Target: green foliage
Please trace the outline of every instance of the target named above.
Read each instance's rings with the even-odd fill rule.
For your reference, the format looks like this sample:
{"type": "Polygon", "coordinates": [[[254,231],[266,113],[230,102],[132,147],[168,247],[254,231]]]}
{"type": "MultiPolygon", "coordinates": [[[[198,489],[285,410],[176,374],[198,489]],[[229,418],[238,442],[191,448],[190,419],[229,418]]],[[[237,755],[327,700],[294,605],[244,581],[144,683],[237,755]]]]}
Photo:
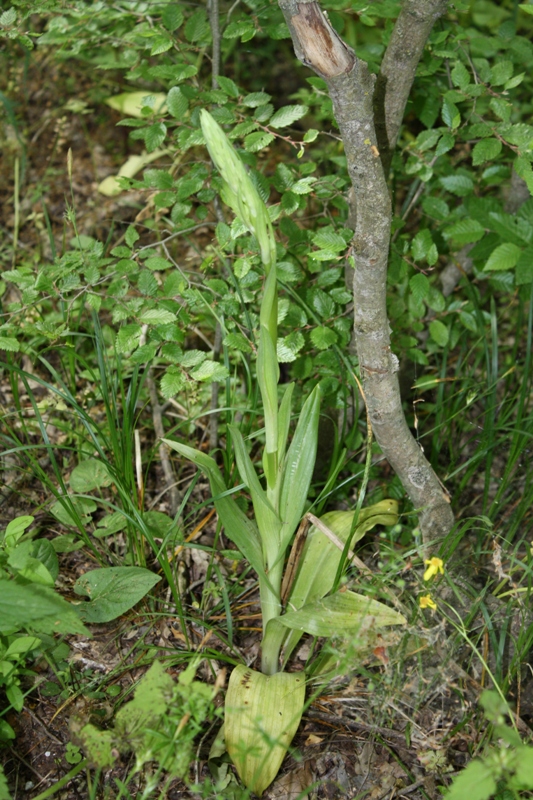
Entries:
{"type": "MultiPolygon", "coordinates": [[[[154,452],[147,439],[147,376],[153,375],[166,405],[165,434],[188,442],[171,446],[207,474],[219,517],[233,545],[258,574],[265,606],[265,642],[271,636],[270,664],[286,663],[302,631],[325,632],[337,619],[356,614],[353,663],[361,656],[356,643],[373,646],[364,622],[370,608],[351,590],[330,594],[343,553],[323,532],[311,527],[283,617],[277,590],[287,544],[309,503],[343,502],[361,468],[357,457],[365,430],[349,408],[357,360],[349,350],[352,325],[347,191],[350,183],[324,81],[294,66],[296,92],[281,100],[256,64],[285,63],[288,31],[276,4],[246,3],[221,16],[222,74],[211,84],[212,33],[205,9],[171,2],[140,4],[47,0],[38,4],[16,0],[0,14],[6,62],[39,55],[67,63],[79,80],[68,103],[91,105],[91,123],[119,124],[131,154],[98,188],[105,197],[133,191],[143,214],[118,225],[105,242],[79,232],[75,210],[67,207],[64,234],[49,231],[49,248],[37,254],[3,240],[0,290],[6,301],[0,324],[0,343],[18,411],[17,422],[3,440],[45,482],[54,518],[69,532],[54,539],[31,536],[23,519],[7,530],[0,549],[1,586],[3,687],[16,710],[33,678],[24,665],[45,649],[44,631],[80,631],[82,622],[109,620],[133,607],[159,580],[145,565],[157,557],[180,615],[180,597],[169,561],[182,527],[171,516],[143,510],[143,484],[134,473],[133,430],[142,430],[142,471],[149,481],[154,452]],[[343,419],[339,437],[349,452],[332,466],[325,492],[312,476],[319,400],[343,419]],[[54,590],[62,553],[84,546],[112,568],[85,573],[76,584],[91,600],[69,605],[54,590]],[[219,440],[226,443],[222,466],[193,442],[217,384],[221,384],[219,440]],[[214,168],[205,157],[205,108],[236,147],[226,174],[213,151],[214,168]],[[237,472],[255,509],[251,520],[235,485],[237,472]],[[217,195],[234,210],[237,219],[221,219],[217,195]],[[30,419],[17,393],[23,382],[34,416],[30,419]],[[36,451],[49,457],[51,477],[43,477],[36,451]],[[34,365],[35,393],[19,364],[34,365]],[[55,426],[63,438],[59,447],[49,442],[48,429],[55,426]],[[289,388],[282,394],[276,378],[280,363],[289,388]],[[263,408],[252,399],[256,381],[261,381],[263,408]],[[275,262],[275,275],[267,286],[263,269],[275,262]],[[251,213],[260,208],[261,231],[251,213]]],[[[391,170],[395,201],[389,277],[389,308],[396,354],[416,367],[415,391],[427,401],[416,412],[435,414],[433,438],[422,443],[434,463],[446,464],[458,499],[484,483],[480,502],[487,519],[500,520],[506,548],[519,536],[533,496],[524,443],[530,439],[531,312],[526,311],[533,282],[533,199],[516,208],[511,202],[518,175],[533,194],[531,5],[484,2],[455,2],[433,31],[421,61],[391,170]],[[442,292],[438,274],[447,263],[459,263],[463,274],[451,295],[442,292]],[[496,489],[491,468],[494,452],[506,454],[496,489]],[[465,443],[479,430],[477,450],[465,443]],[[466,254],[473,266],[463,271],[466,254]]],[[[335,0],[327,1],[330,17],[373,71],[377,70],[399,3],[353,1],[350,14],[335,0]]],[[[509,748],[471,766],[465,796],[503,785],[524,786],[525,745],[509,742],[509,748]]],[[[146,731],[135,738],[133,711],[148,728],[147,710],[134,705],[109,732],[86,727],[84,745],[101,767],[114,764],[113,747],[127,751],[130,733],[146,756],[153,743],[146,731]]],[[[339,522],[325,513],[320,518],[342,543],[358,541],[370,516],[387,525],[398,521],[396,504],[383,500],[383,476],[373,464],[374,504],[339,522]]],[[[0,96],[9,125],[18,137],[25,96],[16,79],[0,96]]],[[[83,122],[82,111],[69,111],[60,99],[54,112],[83,122]]],[[[10,164],[9,138],[2,132],[1,149],[10,164]]],[[[8,740],[13,733],[2,717],[0,735],[8,740]]],[[[387,479],[387,490],[401,498],[399,487],[387,479]]],[[[175,712],[173,728],[190,712],[175,712]]],[[[109,127],[109,149],[119,142],[109,127]]],[[[401,545],[412,540],[406,524],[401,545]]],[[[41,191],[47,220],[45,178],[41,191]]],[[[376,615],[396,612],[372,606],[376,615]]],[[[29,191],[22,207],[34,206],[29,191]]],[[[187,743],[183,764],[192,757],[187,743]]]]}
{"type": "Polygon", "coordinates": [[[162,579],[148,570],[140,567],[109,567],[94,570],[87,572],[77,580],[74,586],[74,590],[77,594],[88,597],[90,601],[76,607],[80,616],[86,623],[102,623],[112,621],[123,614],[134,606],[162,579]]]}
{"type": "Polygon", "coordinates": [[[514,798],[533,790],[533,746],[522,743],[515,729],[506,724],[505,719],[510,710],[497,692],[485,691],[481,696],[480,701],[486,718],[493,728],[493,738],[498,741],[498,745],[489,745],[482,756],[471,761],[455,780],[445,795],[446,800],[462,800],[465,796],[477,800],[488,800],[495,795],[499,797],[509,791],[514,798]]]}
{"type": "Polygon", "coordinates": [[[216,689],[194,679],[199,664],[198,660],[191,662],[187,669],[181,672],[176,683],[165,671],[162,665],[156,660],[136,685],[133,698],[119,709],[114,718],[113,726],[104,731],[78,718],[72,724],[73,741],[82,749],[91,765],[101,768],[108,768],[115,764],[119,754],[134,753],[135,764],[129,775],[129,779],[142,770],[147,763],[156,762],[158,770],[157,784],[161,771],[165,771],[169,779],[185,776],[194,757],[195,741],[205,722],[217,716],[214,704],[216,689]]]}
{"type": "Polygon", "coordinates": [[[54,645],[47,644],[47,634],[88,634],[73,605],[67,602],[52,588],[58,575],[58,561],[53,540],[34,538],[34,534],[28,530],[34,521],[33,516],[22,516],[11,521],[0,537],[0,690],[5,691],[8,703],[0,718],[0,743],[15,739],[15,731],[3,717],[10,708],[20,712],[24,705],[25,694],[22,687],[24,681],[31,683],[35,676],[25,665],[54,645]]]}

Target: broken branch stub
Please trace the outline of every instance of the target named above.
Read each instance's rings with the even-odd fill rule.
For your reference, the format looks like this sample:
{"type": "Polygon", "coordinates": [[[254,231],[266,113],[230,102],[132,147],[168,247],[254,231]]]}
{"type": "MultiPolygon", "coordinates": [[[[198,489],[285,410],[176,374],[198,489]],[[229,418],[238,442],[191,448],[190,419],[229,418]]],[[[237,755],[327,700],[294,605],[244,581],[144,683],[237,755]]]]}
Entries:
{"type": "Polygon", "coordinates": [[[316,3],[279,0],[292,37],[296,56],[325,80],[333,103],[333,108],[344,145],[348,170],[352,183],[350,217],[355,227],[352,248],[354,259],[354,330],[361,376],[369,415],[376,438],[385,456],[397,473],[419,515],[420,526],[425,543],[448,533],[454,522],[448,495],[409,429],[404,416],[397,373],[399,364],[390,347],[390,330],[386,308],[386,286],[392,210],[386,172],[390,154],[380,154],[379,147],[384,140],[386,148],[394,144],[419,59],[433,23],[446,7],[444,0],[405,0],[383,61],[388,75],[372,76],[366,64],[342,41],[316,3]],[[381,108],[384,117],[381,140],[376,133],[376,112],[381,108]],[[394,72],[395,52],[398,60],[398,76],[394,72]],[[398,94],[394,99],[389,96],[392,91],[398,94]],[[398,54],[403,47],[402,60],[398,54]]]}

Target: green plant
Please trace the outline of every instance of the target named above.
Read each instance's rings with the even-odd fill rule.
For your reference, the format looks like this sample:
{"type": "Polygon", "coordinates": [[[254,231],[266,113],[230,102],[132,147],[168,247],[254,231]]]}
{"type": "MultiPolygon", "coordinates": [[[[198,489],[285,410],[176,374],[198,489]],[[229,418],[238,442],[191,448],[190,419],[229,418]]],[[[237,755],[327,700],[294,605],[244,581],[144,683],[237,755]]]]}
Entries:
{"type": "Polygon", "coordinates": [[[515,727],[507,724],[506,717],[512,714],[507,704],[496,691],[484,691],[480,698],[485,717],[492,727],[492,737],[498,743],[487,745],[481,757],[473,759],[454,781],[445,795],[446,800],[462,800],[466,797],[476,800],[488,800],[492,797],[502,798],[507,797],[514,800],[524,796],[521,792],[533,790],[533,745],[523,743],[515,727]]]}
{"type": "Polygon", "coordinates": [[[320,388],[316,387],[305,402],[289,445],[293,384],[287,385],[280,402],[278,398],[276,246],[268,210],[225,134],[207,111],[201,111],[202,130],[212,159],[224,180],[221,196],[257,241],[265,271],[265,280],[259,320],[257,355],[257,375],[263,406],[265,444],[261,461],[266,485],[264,489],[238,426],[228,426],[239,473],[251,496],[256,522],[249,520],[232,499],[214,459],[181,443],[167,440],[167,444],[204,470],[210,481],[216,507],[228,537],[235,543],[258,575],[263,623],[262,674],[240,664],[231,672],[224,723],[226,746],[244,783],[259,795],[272,782],[298,726],[305,703],[305,674],[280,672],[280,649],[286,645],[285,664],[303,631],[316,636],[354,635],[365,639],[373,628],[406,622],[402,615],[377,601],[336,586],[337,571],[352,543],[377,523],[393,524],[397,521],[395,501],[386,501],[360,512],[362,496],[355,512],[334,512],[319,520],[295,564],[282,601],[282,583],[287,550],[304,513],[316,456],[320,398],[320,388]]]}
{"type": "MultiPolygon", "coordinates": [[[[56,647],[52,634],[90,634],[83,622],[105,622],[115,619],[131,608],[150,591],[160,578],[148,570],[140,567],[110,567],[88,571],[78,579],[74,587],[76,593],[89,598],[88,602],[68,603],[53,588],[59,572],[59,566],[56,549],[61,550],[63,537],[53,539],[37,538],[29,528],[35,519],[31,516],[23,516],[12,520],[0,537],[0,688],[5,691],[9,705],[1,711],[1,717],[11,708],[21,712],[24,704],[24,694],[21,688],[21,679],[35,676],[25,668],[25,662],[56,647]]],[[[0,719],[0,741],[14,738],[15,734],[12,728],[4,719],[0,719]]]]}
{"type": "Polygon", "coordinates": [[[163,797],[170,782],[177,777],[185,777],[193,760],[195,739],[206,721],[212,721],[218,714],[213,702],[218,689],[217,685],[212,687],[194,679],[200,660],[196,657],[180,675],[175,683],[157,660],[136,684],[133,699],[123,705],[115,715],[112,727],[102,731],[91,724],[79,719],[71,719],[71,728],[74,744],[82,748],[90,765],[102,769],[111,767],[116,763],[119,753],[125,754],[133,752],[135,762],[126,779],[117,783],[119,790],[116,796],[117,800],[127,792],[128,783],[150,762],[156,762],[157,768],[148,776],[143,796],[148,797],[159,786],[159,796],[163,797]],[[162,790],[159,785],[165,773],[162,790]]]}
{"type": "Polygon", "coordinates": [[[15,732],[3,717],[10,708],[20,712],[24,704],[24,693],[20,685],[24,678],[35,678],[34,674],[25,668],[26,662],[32,660],[46,649],[46,639],[51,633],[88,633],[74,607],[52,589],[58,574],[58,559],[52,543],[46,539],[34,539],[31,532],[25,533],[35,519],[31,516],[23,516],[12,520],[0,537],[0,689],[5,692],[9,704],[0,711],[0,742],[15,738],[15,732]]]}

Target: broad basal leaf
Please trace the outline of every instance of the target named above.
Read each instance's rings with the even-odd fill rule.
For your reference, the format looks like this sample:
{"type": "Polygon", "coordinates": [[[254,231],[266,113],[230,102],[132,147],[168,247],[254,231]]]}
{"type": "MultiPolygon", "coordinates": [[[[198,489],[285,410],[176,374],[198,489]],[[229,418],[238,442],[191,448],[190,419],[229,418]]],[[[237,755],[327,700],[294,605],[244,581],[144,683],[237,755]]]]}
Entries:
{"type": "MultiPolygon", "coordinates": [[[[334,543],[318,528],[313,525],[310,529],[303,549],[295,579],[288,600],[287,609],[296,610],[313,601],[326,595],[331,591],[342,555],[342,550],[334,543]]],[[[376,525],[395,525],[398,519],[398,505],[395,500],[387,499],[360,511],[357,525],[353,532],[352,545],[362,538],[365,533],[376,525]]],[[[332,511],[322,516],[321,521],[339,538],[341,545],[345,544],[352,530],[354,511],[332,511]]],[[[301,637],[301,633],[295,630],[289,634],[285,648],[285,659],[289,658],[292,651],[301,637]]]]}
{"type": "Polygon", "coordinates": [[[274,779],[297,729],[303,712],[305,699],[305,677],[303,673],[278,673],[268,676],[239,664],[231,674],[226,698],[224,731],[227,750],[243,783],[257,795],[261,795],[274,779]]]}
{"type": "Polygon", "coordinates": [[[406,619],[399,613],[380,602],[347,590],[341,591],[334,594],[307,604],[297,611],[290,611],[273,621],[292,629],[308,633],[314,636],[325,637],[348,635],[353,635],[368,629],[392,625],[406,624],[406,619]]]}

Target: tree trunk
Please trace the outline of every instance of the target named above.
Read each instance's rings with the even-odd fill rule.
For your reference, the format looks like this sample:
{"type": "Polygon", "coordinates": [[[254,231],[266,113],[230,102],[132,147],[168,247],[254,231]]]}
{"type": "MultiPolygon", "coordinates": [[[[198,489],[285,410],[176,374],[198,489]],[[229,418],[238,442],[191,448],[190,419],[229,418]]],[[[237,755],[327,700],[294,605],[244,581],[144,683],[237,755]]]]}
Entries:
{"type": "Polygon", "coordinates": [[[292,36],[296,56],[306,65],[312,68],[327,84],[346,153],[348,170],[352,183],[351,214],[355,227],[352,249],[355,264],[354,283],[354,327],[359,366],[368,410],[375,436],[384,454],[396,472],[419,514],[420,527],[425,544],[448,533],[454,522],[449,497],[407,426],[402,406],[398,378],[398,360],[390,349],[390,330],[386,309],[386,281],[390,241],[391,201],[387,181],[389,166],[418,62],[434,22],[446,10],[447,0],[405,0],[393,32],[377,78],[369,73],[367,66],[338,36],[316,2],[305,0],[279,0],[292,36]]]}

